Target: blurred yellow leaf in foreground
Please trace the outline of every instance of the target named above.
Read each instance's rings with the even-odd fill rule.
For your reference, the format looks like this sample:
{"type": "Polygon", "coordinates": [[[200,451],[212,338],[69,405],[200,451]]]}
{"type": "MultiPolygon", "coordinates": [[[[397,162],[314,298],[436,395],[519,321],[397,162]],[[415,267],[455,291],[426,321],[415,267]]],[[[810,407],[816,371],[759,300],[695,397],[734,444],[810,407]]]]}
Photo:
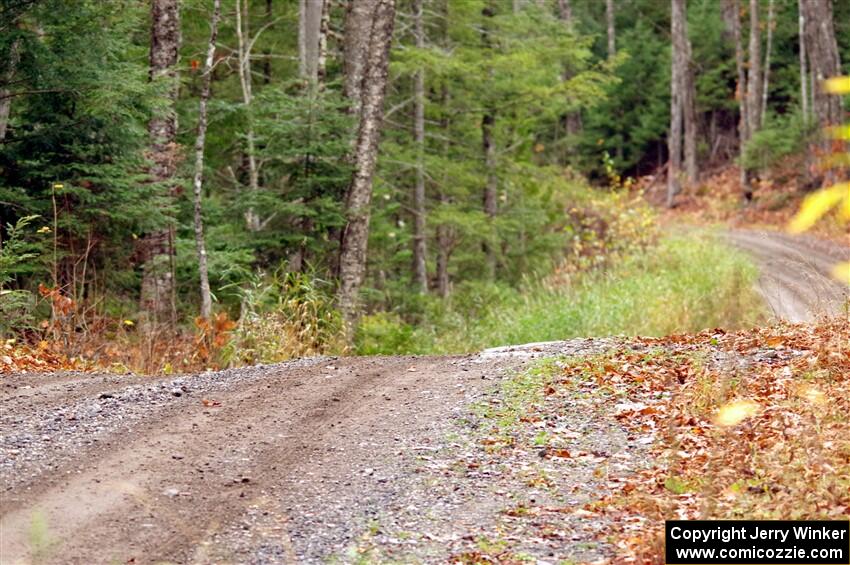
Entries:
{"type": "Polygon", "coordinates": [[[824,88],[826,92],[839,95],[846,94],[850,94],[850,77],[846,76],[836,77],[829,79],[824,82],[824,88]]]}
{"type": "Polygon", "coordinates": [[[760,410],[759,404],[750,400],[737,400],[726,404],[719,409],[714,419],[714,423],[719,426],[728,427],[734,426],[746,419],[756,415],[760,410]]]}
{"type": "MultiPolygon", "coordinates": [[[[806,197],[803,202],[800,210],[791,221],[788,229],[793,233],[800,233],[809,229],[822,217],[842,201],[850,201],[850,183],[844,182],[818,191],[806,197]]],[[[842,213],[846,213],[847,205],[842,208],[842,213]]]]}
{"type": "Polygon", "coordinates": [[[850,286],[850,263],[840,263],[834,267],[832,273],[835,278],[844,283],[850,286]]]}

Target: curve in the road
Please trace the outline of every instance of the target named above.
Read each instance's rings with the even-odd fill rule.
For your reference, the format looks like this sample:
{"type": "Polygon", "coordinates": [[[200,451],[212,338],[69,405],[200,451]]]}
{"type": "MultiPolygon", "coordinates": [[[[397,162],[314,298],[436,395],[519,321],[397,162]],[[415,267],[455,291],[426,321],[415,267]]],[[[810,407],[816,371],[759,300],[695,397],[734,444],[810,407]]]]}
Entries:
{"type": "Polygon", "coordinates": [[[795,322],[810,322],[822,316],[848,315],[848,300],[850,300],[850,288],[833,279],[830,273],[836,263],[850,260],[850,245],[845,246],[808,236],[793,235],[777,232],[746,230],[734,230],[727,233],[728,240],[738,248],[752,256],[760,271],[758,289],[775,318],[795,322]]]}

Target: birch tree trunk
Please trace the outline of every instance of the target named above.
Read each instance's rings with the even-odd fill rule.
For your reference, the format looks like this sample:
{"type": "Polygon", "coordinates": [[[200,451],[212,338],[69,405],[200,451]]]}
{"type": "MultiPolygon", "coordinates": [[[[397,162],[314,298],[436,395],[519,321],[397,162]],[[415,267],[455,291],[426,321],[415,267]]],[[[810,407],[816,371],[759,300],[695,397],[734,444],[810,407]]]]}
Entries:
{"type": "Polygon", "coordinates": [[[762,78],[760,69],[761,53],[761,43],[759,21],[759,0],[750,0],[750,27],[748,73],[748,121],[749,139],[760,129],[762,78]]]}
{"type": "MultiPolygon", "coordinates": [[[[421,69],[414,75],[414,134],[417,154],[416,173],[413,202],[414,209],[413,268],[415,282],[420,292],[427,293],[428,287],[427,272],[426,211],[424,159],[425,149],[425,71],[421,69]]],[[[422,50],[425,46],[425,37],[423,17],[423,0],[414,0],[413,8],[414,12],[414,32],[416,47],[422,50]]]]}
{"type": "Polygon", "coordinates": [[[607,38],[607,54],[609,58],[613,57],[616,53],[615,21],[615,13],[614,0],[606,0],[606,16],[607,38]]]}
{"type": "Polygon", "coordinates": [[[685,0],[671,0],[671,30],[672,42],[671,65],[671,97],[670,130],[668,136],[668,173],[667,206],[673,207],[675,196],[681,192],[680,178],[682,165],[682,141],[685,94],[683,90],[687,46],[681,41],[685,35],[684,25],[686,14],[685,0]]]}
{"type": "Polygon", "coordinates": [[[318,83],[322,19],[324,11],[324,0],[299,0],[299,75],[312,84],[318,83]]]}
{"type": "Polygon", "coordinates": [[[798,17],[799,51],[800,83],[801,97],[801,110],[804,124],[808,124],[809,118],[809,96],[807,87],[808,81],[807,56],[806,52],[805,29],[805,20],[803,4],[804,0],[798,0],[798,9],[799,15],[798,17]]]}
{"type": "MultiPolygon", "coordinates": [[[[151,162],[150,174],[152,181],[166,184],[169,196],[174,196],[177,153],[176,140],[177,116],[174,106],[178,92],[177,67],[180,43],[180,18],[178,0],[152,0],[152,10],[151,39],[149,56],[151,80],[166,79],[170,84],[166,94],[170,106],[163,114],[155,116],[149,123],[148,128],[151,144],[149,153],[151,162]]],[[[176,317],[174,294],[173,262],[174,258],[173,225],[145,234],[142,240],[142,249],[144,260],[140,307],[148,323],[155,323],[168,318],[173,323],[176,317]]]]}
{"type": "Polygon", "coordinates": [[[327,41],[330,25],[330,9],[328,0],[322,0],[322,9],[319,33],[319,39],[317,65],[317,79],[321,88],[325,80],[326,76],[327,48],[327,41]]]}
{"type": "Polygon", "coordinates": [[[740,163],[739,172],[739,180],[741,191],[745,196],[749,194],[746,169],[743,165],[743,157],[745,145],[749,138],[749,126],[747,98],[747,84],[740,16],[740,6],[738,0],[725,0],[724,7],[724,18],[728,25],[735,45],[735,53],[737,76],[737,83],[735,96],[738,101],[739,107],[738,133],[739,141],[739,159],[740,163]]]}
{"type": "Polygon", "coordinates": [[[343,47],[343,70],[344,78],[343,87],[345,96],[350,101],[349,113],[360,118],[363,95],[364,82],[370,45],[374,14],[378,0],[351,0],[348,4],[345,15],[343,47]]]}
{"type": "MultiPolygon", "coordinates": [[[[253,99],[252,88],[251,58],[251,47],[252,43],[250,38],[248,16],[248,0],[235,0],[237,42],[238,48],[238,73],[243,100],[247,115],[246,150],[249,172],[249,190],[253,199],[259,190],[259,170],[256,158],[255,141],[251,111],[251,104],[253,99]]],[[[261,220],[252,205],[245,213],[246,226],[249,231],[255,232],[261,230],[261,220]]]]}
{"type": "Polygon", "coordinates": [[[200,283],[201,304],[200,317],[206,320],[210,319],[212,304],[208,273],[207,254],[205,243],[202,209],[202,192],[205,140],[207,128],[207,104],[210,97],[212,69],[213,68],[221,6],[221,0],[213,0],[213,11],[210,24],[210,37],[207,49],[202,78],[202,87],[200,95],[198,125],[195,147],[195,162],[193,182],[194,214],[194,226],[200,283]]]}
{"type": "Polygon", "coordinates": [[[365,275],[372,187],[383,115],[383,108],[388,76],[389,52],[392,40],[395,11],[395,0],[352,0],[346,13],[345,32],[346,73],[352,73],[344,79],[347,92],[358,112],[359,122],[352,158],[355,169],[346,199],[346,225],[343,231],[340,252],[340,277],[339,304],[351,337],[359,312],[358,294],[365,275]]]}
{"type": "MultiPolygon", "coordinates": [[[[823,88],[823,80],[842,74],[841,65],[834,28],[832,5],[831,0],[806,0],[801,3],[804,20],[805,42],[811,76],[812,115],[820,128],[824,128],[837,125],[842,122],[842,98],[825,92],[823,88]]],[[[834,170],[828,168],[824,178],[809,179],[819,183],[823,181],[830,185],[837,180],[834,170]]],[[[820,144],[819,152],[825,156],[833,150],[831,140],[824,138],[820,144]]],[[[809,149],[809,159],[812,163],[815,157],[814,144],[809,149]]]]}
{"type": "Polygon", "coordinates": [[[682,63],[682,71],[679,77],[682,81],[683,103],[684,157],[685,168],[688,185],[695,185],[698,181],[697,150],[697,131],[696,94],[694,72],[692,62],[692,50],[688,35],[686,7],[680,32],[684,35],[680,39],[680,43],[685,46],[684,59],[682,63]]]}
{"type": "MultiPolygon", "coordinates": [[[[0,89],[0,142],[5,140],[11,109],[12,98],[9,96],[10,92],[5,86],[0,89]]],[[[2,84],[7,85],[11,82],[14,77],[20,57],[19,48],[20,41],[17,38],[10,47],[9,58],[6,71],[4,75],[2,84]]]]}
{"type": "Polygon", "coordinates": [[[767,35],[764,68],[764,76],[762,86],[761,110],[759,124],[760,129],[764,126],[766,115],[769,90],[770,69],[773,35],[775,24],[775,4],[774,0],[770,0],[768,12],[767,35]]]}

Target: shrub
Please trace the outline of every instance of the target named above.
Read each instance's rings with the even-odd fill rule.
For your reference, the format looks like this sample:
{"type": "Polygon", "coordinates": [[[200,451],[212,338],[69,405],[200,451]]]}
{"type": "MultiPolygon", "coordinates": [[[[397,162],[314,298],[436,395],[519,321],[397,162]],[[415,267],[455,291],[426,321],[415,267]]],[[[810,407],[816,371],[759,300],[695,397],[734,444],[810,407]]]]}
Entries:
{"type": "Polygon", "coordinates": [[[343,322],[339,312],[334,308],[333,285],[311,274],[287,272],[280,269],[271,275],[254,274],[247,285],[237,287],[242,306],[241,316],[223,355],[230,364],[268,363],[312,355],[341,353],[345,351],[345,335],[343,322]]]}
{"type": "Polygon", "coordinates": [[[8,223],[6,242],[0,241],[0,336],[5,336],[14,331],[31,329],[32,321],[32,312],[36,304],[35,296],[30,292],[9,287],[20,268],[29,260],[37,256],[32,247],[23,237],[25,228],[38,216],[27,216],[19,219],[14,225],[8,223]]]}
{"type": "Polygon", "coordinates": [[[398,315],[388,312],[381,312],[365,316],[360,320],[355,337],[356,350],[359,355],[380,355],[403,354],[416,352],[419,348],[415,340],[414,328],[402,320],[398,315]]]}
{"type": "Polygon", "coordinates": [[[800,114],[777,115],[769,114],[764,127],[755,133],[745,146],[742,158],[742,165],[749,170],[765,170],[775,165],[784,158],[801,151],[804,147],[805,142],[812,130],[805,125],[800,114]]]}

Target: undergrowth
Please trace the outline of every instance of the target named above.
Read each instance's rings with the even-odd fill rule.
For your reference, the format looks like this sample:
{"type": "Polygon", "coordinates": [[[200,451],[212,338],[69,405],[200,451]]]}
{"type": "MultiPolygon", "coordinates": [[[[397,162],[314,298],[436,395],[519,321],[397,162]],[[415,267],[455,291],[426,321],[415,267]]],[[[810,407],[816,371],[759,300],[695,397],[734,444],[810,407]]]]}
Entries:
{"type": "Polygon", "coordinates": [[[615,334],[659,336],[675,332],[690,332],[713,327],[742,328],[760,320],[762,305],[752,288],[757,272],[749,261],[708,234],[666,235],[656,244],[628,253],[612,261],[608,269],[579,273],[569,278],[553,277],[528,283],[519,289],[488,285],[459,289],[447,304],[435,304],[417,326],[405,323],[393,313],[380,313],[365,317],[359,329],[356,351],[361,354],[424,353],[454,353],[474,351],[493,346],[615,334]]]}

